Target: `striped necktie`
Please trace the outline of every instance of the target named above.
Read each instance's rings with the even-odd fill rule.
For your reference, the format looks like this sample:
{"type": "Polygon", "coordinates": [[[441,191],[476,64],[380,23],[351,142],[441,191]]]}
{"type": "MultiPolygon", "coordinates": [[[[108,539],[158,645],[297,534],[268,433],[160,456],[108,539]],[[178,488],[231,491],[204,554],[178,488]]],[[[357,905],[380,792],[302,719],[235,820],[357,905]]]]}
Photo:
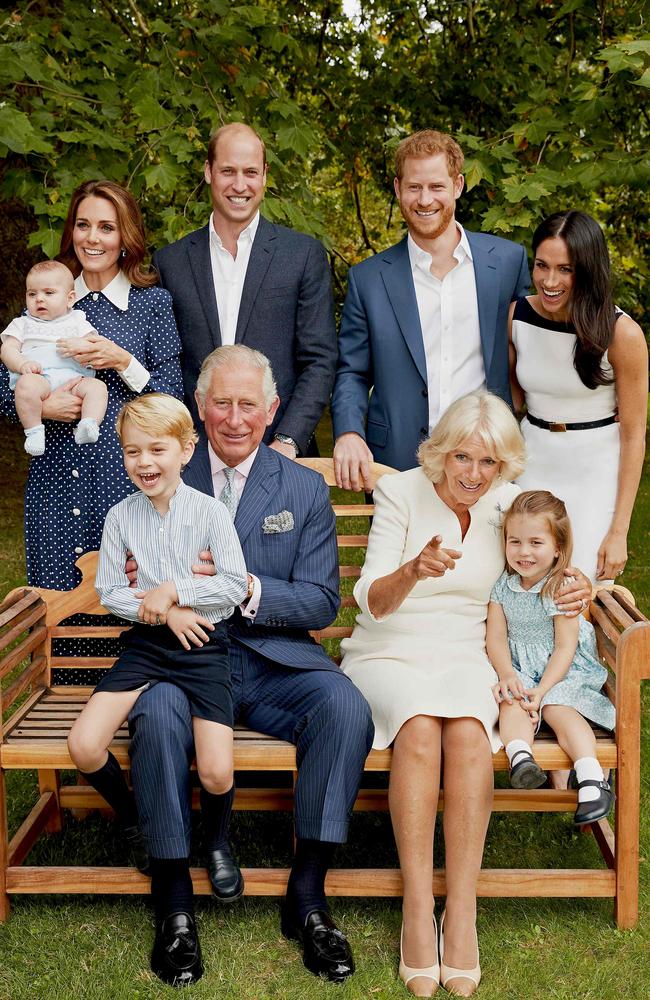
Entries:
{"type": "Polygon", "coordinates": [[[223,471],[226,478],[226,482],[219,496],[219,500],[225,505],[233,521],[235,520],[236,513],[239,501],[239,495],[234,483],[235,475],[235,469],[225,467],[223,471]]]}

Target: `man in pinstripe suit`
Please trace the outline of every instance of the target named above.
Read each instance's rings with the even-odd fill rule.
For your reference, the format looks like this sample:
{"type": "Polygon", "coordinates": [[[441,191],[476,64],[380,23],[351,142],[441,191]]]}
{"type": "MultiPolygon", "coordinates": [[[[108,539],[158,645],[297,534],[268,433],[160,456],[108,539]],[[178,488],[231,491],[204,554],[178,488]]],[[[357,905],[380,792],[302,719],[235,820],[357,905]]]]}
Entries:
{"type": "MultiPolygon", "coordinates": [[[[304,963],[313,973],[341,982],[355,971],[349,945],[330,917],[324,891],[325,876],[336,844],[344,841],[373,732],[370,710],[360,693],[308,634],[308,630],[323,628],[335,618],[338,608],[338,561],[334,518],[327,488],[321,476],[295,464],[261,442],[279,404],[270,365],[263,355],[240,344],[218,348],[204,360],[195,395],[208,439],[197,450],[183,478],[188,485],[220,497],[233,512],[249,575],[248,598],[233,617],[230,632],[234,714],[253,729],[296,744],[298,775],[295,791],[297,847],[282,912],[282,932],[302,942],[304,963]]],[[[161,683],[140,697],[130,719],[133,731],[132,774],[143,834],[153,858],[168,859],[177,889],[166,889],[168,917],[182,911],[193,916],[189,875],[189,763],[193,758],[191,721],[186,699],[178,689],[161,683]]],[[[231,798],[210,833],[207,863],[215,894],[220,899],[236,898],[240,874],[230,854],[227,837],[231,798]]]]}

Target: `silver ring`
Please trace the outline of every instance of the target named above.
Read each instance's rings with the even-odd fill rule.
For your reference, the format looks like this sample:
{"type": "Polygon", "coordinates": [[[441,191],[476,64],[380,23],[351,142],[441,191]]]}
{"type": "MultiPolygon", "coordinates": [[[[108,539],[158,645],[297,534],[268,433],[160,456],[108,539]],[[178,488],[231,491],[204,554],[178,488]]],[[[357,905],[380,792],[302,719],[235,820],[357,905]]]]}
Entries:
{"type": "Polygon", "coordinates": [[[589,603],[584,599],[582,599],[581,603],[582,609],[585,609],[587,607],[587,603],[589,603]]]}
{"type": "MultiPolygon", "coordinates": [[[[156,615],[156,619],[155,623],[156,625],[160,625],[161,623],[160,617],[156,615]]],[[[583,604],[584,606],[584,601],[583,604]]]]}

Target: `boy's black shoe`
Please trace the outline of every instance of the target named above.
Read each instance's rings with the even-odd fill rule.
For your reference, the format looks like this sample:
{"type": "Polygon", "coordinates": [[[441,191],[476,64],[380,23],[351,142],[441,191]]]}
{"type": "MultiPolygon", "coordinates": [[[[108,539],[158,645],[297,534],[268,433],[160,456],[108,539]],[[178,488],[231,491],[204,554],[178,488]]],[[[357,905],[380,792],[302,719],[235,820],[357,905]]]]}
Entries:
{"type": "Polygon", "coordinates": [[[194,919],[184,911],[169,915],[157,929],[151,957],[151,969],[162,981],[172,986],[179,987],[192,985],[200,979],[204,972],[199,942],[194,919]]]}
{"type": "Polygon", "coordinates": [[[336,926],[327,910],[323,909],[315,909],[310,912],[304,922],[300,921],[285,899],[281,911],[281,931],[286,938],[298,940],[303,945],[303,960],[305,967],[315,975],[327,978],[330,982],[341,983],[354,973],[355,966],[351,950],[346,937],[336,926]]]}
{"type": "Polygon", "coordinates": [[[214,897],[223,902],[232,902],[240,898],[244,891],[244,880],[239,867],[232,857],[229,847],[205,851],[205,862],[214,897]]]}

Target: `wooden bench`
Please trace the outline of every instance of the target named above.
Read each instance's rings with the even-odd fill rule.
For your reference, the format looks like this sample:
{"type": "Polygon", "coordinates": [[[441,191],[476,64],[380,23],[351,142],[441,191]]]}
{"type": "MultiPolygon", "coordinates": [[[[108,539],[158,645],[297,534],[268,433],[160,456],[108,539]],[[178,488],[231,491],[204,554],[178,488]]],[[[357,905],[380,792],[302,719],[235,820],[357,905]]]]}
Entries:
{"type": "MultiPolygon", "coordinates": [[[[8,919],[10,896],[21,893],[147,893],[150,881],[132,867],[29,866],[24,863],[39,836],[62,829],[63,809],[107,808],[96,792],[84,784],[61,784],[60,770],[72,767],[65,742],[70,728],[92,688],[51,685],[52,669],[105,668],[114,661],[97,657],[52,657],[52,643],[56,638],[117,637],[124,629],[106,624],[93,587],[96,553],[87,553],[78,561],[84,580],[73,592],[60,592],[23,588],[12,591],[0,606],[0,682],[6,681],[1,696],[2,719],[14,710],[0,730],[0,920],[8,919]],[[39,799],[10,841],[7,833],[5,771],[19,769],[37,770],[39,799]],[[98,616],[95,624],[81,627],[61,624],[67,617],[81,612],[98,616]]],[[[640,781],[640,681],[650,676],[650,624],[634,605],[631,595],[622,589],[598,592],[590,604],[590,616],[596,628],[601,657],[613,673],[606,690],[617,706],[617,735],[598,738],[598,757],[604,768],[616,769],[615,833],[605,819],[590,828],[601,850],[606,867],[594,869],[482,869],[478,884],[479,896],[614,897],[616,922],[620,928],[632,928],[638,920],[639,811],[640,781]]],[[[343,598],[343,617],[348,620],[315,634],[318,641],[350,635],[354,601],[349,594],[351,580],[359,575],[371,504],[334,504],[337,518],[363,518],[362,526],[339,536],[343,598]]],[[[293,745],[238,728],[235,734],[235,767],[238,772],[288,772],[296,776],[295,751],[293,745]]],[[[397,869],[341,869],[329,871],[327,893],[346,896],[400,896],[401,876],[397,869]]],[[[520,791],[507,788],[495,791],[494,811],[573,812],[577,793],[547,789],[520,791]]],[[[291,810],[293,793],[289,788],[239,788],[235,808],[248,810],[291,810]]],[[[282,895],[288,870],[244,868],[247,895],[282,895]]],[[[544,769],[568,768],[570,761],[552,737],[535,742],[535,756],[544,769]]],[[[387,810],[386,789],[362,788],[355,808],[359,810],[387,810]]],[[[390,771],[391,750],[371,751],[365,767],[367,773],[390,771]]],[[[128,734],[124,726],[111,747],[122,767],[129,769],[128,734]]],[[[329,485],[333,485],[331,459],[303,460],[323,473],[329,485]]],[[[196,893],[207,894],[210,889],[205,871],[193,868],[192,875],[196,893]]],[[[434,871],[434,894],[445,894],[445,870],[434,871]]],[[[504,751],[493,755],[494,771],[508,770],[504,751]]],[[[388,469],[374,468],[374,478],[388,469]]]]}

